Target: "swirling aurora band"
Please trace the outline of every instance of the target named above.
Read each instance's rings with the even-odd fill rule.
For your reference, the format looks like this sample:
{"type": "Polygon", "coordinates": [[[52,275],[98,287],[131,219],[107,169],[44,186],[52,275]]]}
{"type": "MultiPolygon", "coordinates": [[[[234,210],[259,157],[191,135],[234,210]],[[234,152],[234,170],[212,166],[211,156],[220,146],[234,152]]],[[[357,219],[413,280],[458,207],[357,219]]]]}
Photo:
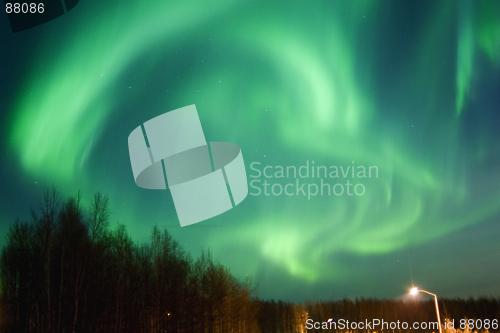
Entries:
{"type": "Polygon", "coordinates": [[[499,214],[500,188],[490,181],[497,172],[486,164],[499,157],[486,121],[469,137],[466,116],[491,101],[476,101],[475,109],[470,107],[472,94],[485,82],[477,68],[488,68],[498,77],[500,38],[499,1],[465,2],[460,7],[449,1],[435,1],[410,9],[392,2],[367,1],[297,2],[193,1],[109,2],[106,6],[81,3],[73,12],[43,28],[58,33],[59,40],[42,36],[10,107],[11,119],[7,141],[17,156],[21,168],[28,176],[57,185],[70,195],[78,188],[89,194],[100,188],[116,205],[115,217],[134,231],[155,223],[176,220],[175,213],[164,194],[155,193],[166,207],[145,215],[141,210],[144,192],[130,185],[133,181],[126,153],[125,139],[133,125],[168,110],[196,103],[209,139],[236,142],[242,147],[247,167],[253,160],[271,165],[295,164],[314,159],[329,164],[356,163],[379,166],[380,178],[368,182],[366,194],[359,198],[320,198],[311,201],[286,198],[249,197],[239,209],[218,218],[229,226],[200,233],[197,229],[171,231],[195,253],[201,246],[212,248],[219,259],[240,275],[245,273],[273,281],[273,268],[303,283],[344,282],[356,271],[337,258],[345,254],[364,257],[388,254],[441,238],[499,214]],[[56,25],[69,25],[68,32],[59,32],[56,25]],[[415,22],[405,23],[415,10],[415,22]]]}

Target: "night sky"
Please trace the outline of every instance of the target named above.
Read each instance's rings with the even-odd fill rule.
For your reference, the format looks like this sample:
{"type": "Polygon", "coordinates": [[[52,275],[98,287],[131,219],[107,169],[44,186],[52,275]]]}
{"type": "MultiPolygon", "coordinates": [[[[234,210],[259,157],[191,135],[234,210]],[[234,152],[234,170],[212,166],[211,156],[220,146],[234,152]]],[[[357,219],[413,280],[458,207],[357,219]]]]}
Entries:
{"type": "Polygon", "coordinates": [[[413,283],[442,297],[500,296],[500,1],[248,1],[226,0],[140,1],[82,0],[72,11],[49,23],[13,34],[6,14],[0,15],[0,190],[0,235],[5,235],[16,216],[29,219],[29,207],[37,205],[45,188],[55,185],[63,197],[82,191],[85,206],[97,190],[109,196],[112,226],[124,224],[134,241],[147,242],[154,224],[166,228],[194,258],[206,248],[239,279],[250,275],[260,297],[296,301],[350,297],[404,298],[413,283]],[[165,112],[192,104],[196,105],[207,141],[234,142],[241,147],[248,180],[263,191],[265,180],[277,191],[290,183],[292,195],[266,195],[249,186],[249,197],[229,212],[181,229],[169,190],[145,190],[135,185],[126,141],[132,129],[165,112]],[[364,194],[307,196],[308,183],[320,186],[321,182],[331,184],[363,184],[364,194]],[[275,178],[276,166],[308,166],[310,178],[275,178]],[[355,168],[356,172],[333,178],[312,177],[312,166],[355,168]],[[379,174],[360,179],[357,171],[375,165],[379,174]],[[296,192],[296,183],[305,184],[305,195],[296,192]],[[262,171],[266,165],[268,178],[249,167],[262,171]]]}

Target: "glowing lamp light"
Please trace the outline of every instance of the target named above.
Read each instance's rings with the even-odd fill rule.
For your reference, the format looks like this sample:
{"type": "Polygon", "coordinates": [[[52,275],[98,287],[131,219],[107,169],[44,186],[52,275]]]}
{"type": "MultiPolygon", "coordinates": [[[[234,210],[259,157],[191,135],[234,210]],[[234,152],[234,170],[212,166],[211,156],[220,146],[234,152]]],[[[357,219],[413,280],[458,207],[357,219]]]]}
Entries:
{"type": "Polygon", "coordinates": [[[433,293],[420,289],[419,291],[418,287],[414,287],[410,290],[410,294],[413,295],[415,295],[420,291],[428,294],[434,297],[435,308],[436,310],[437,320],[439,327],[439,333],[443,333],[442,332],[440,317],[439,308],[438,304],[437,295],[433,293]]]}

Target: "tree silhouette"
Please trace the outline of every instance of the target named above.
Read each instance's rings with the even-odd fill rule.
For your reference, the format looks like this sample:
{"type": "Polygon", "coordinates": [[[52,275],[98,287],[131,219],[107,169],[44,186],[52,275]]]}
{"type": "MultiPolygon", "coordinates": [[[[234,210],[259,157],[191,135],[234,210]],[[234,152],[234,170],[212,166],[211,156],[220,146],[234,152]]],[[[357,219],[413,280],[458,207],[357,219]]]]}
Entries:
{"type": "Polygon", "coordinates": [[[16,220],[10,229],[0,258],[1,306],[1,332],[41,332],[45,333],[84,332],[258,332],[249,286],[238,282],[225,267],[214,262],[210,253],[203,253],[199,260],[193,261],[167,231],[154,226],[149,244],[136,245],[127,233],[125,226],[120,225],[114,230],[109,230],[109,214],[108,199],[100,193],[96,193],[87,211],[80,205],[80,195],[62,202],[54,189],[46,192],[38,210],[31,209],[32,221],[16,220]]]}
{"type": "MultiPolygon", "coordinates": [[[[188,333],[259,332],[281,333],[306,332],[306,319],[321,322],[343,319],[358,321],[377,319],[388,321],[435,321],[433,301],[407,301],[365,299],[310,302],[299,304],[273,300],[265,301],[252,298],[253,290],[250,281],[239,282],[227,268],[215,261],[210,250],[204,251],[195,261],[166,230],[152,229],[150,242],[139,245],[133,242],[123,224],[111,230],[108,198],[97,192],[87,210],[82,207],[79,195],[62,201],[54,188],[46,191],[38,209],[31,209],[31,221],[15,220],[8,231],[5,245],[0,253],[0,331],[10,333],[53,333],[108,332],[143,333],[184,332],[188,333]]],[[[463,318],[496,319],[500,318],[500,303],[498,299],[485,298],[471,299],[440,299],[439,306],[445,317],[458,323],[463,318]]],[[[398,333],[405,330],[380,329],[376,332],[398,333]]],[[[309,333],[323,330],[308,329],[309,333]]],[[[372,332],[356,329],[351,331],[372,332]]]]}

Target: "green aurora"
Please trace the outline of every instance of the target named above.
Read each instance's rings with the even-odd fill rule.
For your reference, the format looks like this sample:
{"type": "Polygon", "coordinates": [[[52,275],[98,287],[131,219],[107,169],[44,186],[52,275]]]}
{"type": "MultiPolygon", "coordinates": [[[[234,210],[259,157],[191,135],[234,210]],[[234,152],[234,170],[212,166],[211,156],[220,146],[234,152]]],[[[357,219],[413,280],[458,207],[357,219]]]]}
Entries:
{"type": "MultiPolygon", "coordinates": [[[[71,12],[50,23],[10,37],[36,40],[14,86],[15,94],[0,102],[6,114],[3,150],[14,156],[3,165],[9,178],[22,174],[25,193],[32,195],[53,184],[65,195],[73,195],[81,189],[86,199],[99,190],[110,197],[113,220],[124,224],[137,242],[148,239],[152,225],[166,226],[187,250],[197,256],[201,248],[212,248],[215,257],[237,276],[250,275],[259,285],[259,296],[292,299],[328,297],[332,295],[392,297],[406,292],[401,288],[411,284],[411,274],[444,286],[448,270],[439,270],[440,256],[421,263],[408,253],[416,251],[427,257],[425,247],[439,247],[439,243],[500,217],[500,167],[499,130],[491,124],[498,123],[499,99],[483,87],[500,86],[500,1],[418,1],[414,3],[391,1],[198,1],[109,1],[93,3],[83,0],[71,12]],[[313,198],[278,196],[248,196],[243,203],[227,213],[191,227],[180,228],[169,191],[146,191],[134,185],[127,149],[127,135],[139,124],[161,113],[195,103],[208,141],[236,142],[242,149],[248,176],[253,161],[266,165],[304,165],[307,159],[319,165],[377,165],[380,177],[367,179],[364,196],[318,196],[313,198]],[[370,263],[396,259],[405,261],[398,269],[387,265],[376,268],[370,263]],[[396,288],[378,287],[386,275],[393,275],[396,288]],[[305,294],[290,294],[299,285],[305,294]]],[[[463,280],[456,281],[456,289],[442,289],[451,296],[474,293],[463,280]]],[[[499,246],[492,242],[484,253],[499,253],[499,246]]],[[[13,210],[4,202],[1,215],[10,217],[13,210]]],[[[488,292],[500,290],[492,284],[488,292]]]]}

